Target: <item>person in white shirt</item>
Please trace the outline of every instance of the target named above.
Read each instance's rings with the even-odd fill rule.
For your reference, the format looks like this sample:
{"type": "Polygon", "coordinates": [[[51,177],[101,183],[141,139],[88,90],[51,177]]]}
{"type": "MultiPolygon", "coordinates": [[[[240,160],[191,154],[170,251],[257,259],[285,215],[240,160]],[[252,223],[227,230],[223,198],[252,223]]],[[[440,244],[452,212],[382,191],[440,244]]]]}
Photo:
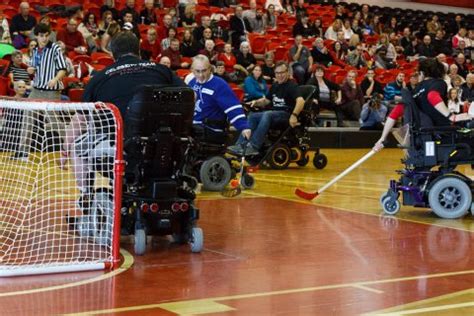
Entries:
{"type": "Polygon", "coordinates": [[[285,7],[284,9],[280,1],[281,0],[266,0],[264,5],[265,9],[269,9],[267,8],[271,5],[275,6],[274,7],[275,11],[282,13],[286,12],[285,7]]]}

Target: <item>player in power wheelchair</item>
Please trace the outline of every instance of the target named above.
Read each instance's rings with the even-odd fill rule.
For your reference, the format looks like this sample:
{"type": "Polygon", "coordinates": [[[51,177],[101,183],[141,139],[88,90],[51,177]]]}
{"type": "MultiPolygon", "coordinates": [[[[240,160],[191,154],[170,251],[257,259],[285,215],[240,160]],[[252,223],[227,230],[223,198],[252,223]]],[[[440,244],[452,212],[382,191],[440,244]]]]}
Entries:
{"type": "MultiPolygon", "coordinates": [[[[281,170],[286,169],[291,163],[295,163],[299,166],[303,167],[307,165],[310,159],[308,154],[310,149],[309,140],[308,129],[312,121],[312,101],[316,88],[311,85],[298,86],[299,93],[305,101],[304,108],[298,116],[298,121],[300,125],[293,127],[289,126],[288,122],[280,124],[273,124],[268,132],[266,139],[258,154],[249,156],[247,159],[250,165],[255,165],[268,164],[272,169],[281,170]]],[[[327,157],[320,152],[320,148],[316,148],[312,163],[316,169],[323,169],[327,164],[327,157]]],[[[247,104],[246,108],[252,110],[247,104]]]]}
{"type": "Polygon", "coordinates": [[[453,125],[434,126],[433,119],[426,113],[422,109],[412,96],[410,91],[403,89],[402,94],[404,106],[404,120],[409,123],[403,128],[401,133],[394,133],[395,137],[401,144],[401,148],[405,149],[407,155],[402,161],[405,167],[397,172],[401,175],[400,180],[391,180],[389,190],[381,196],[380,201],[385,214],[395,215],[399,212],[401,204],[398,198],[401,193],[403,205],[431,208],[436,215],[442,218],[450,219],[462,217],[472,210],[472,199],[473,181],[468,177],[455,169],[460,165],[474,165],[474,130],[465,127],[453,125]]]}
{"type": "Polygon", "coordinates": [[[203,233],[201,228],[197,227],[197,221],[199,217],[199,209],[194,205],[196,180],[184,174],[185,154],[192,143],[191,132],[194,107],[194,93],[192,89],[185,87],[174,87],[144,86],[133,98],[130,103],[125,121],[125,138],[124,147],[127,164],[125,173],[122,209],[122,234],[134,234],[135,240],[135,253],[141,255],[145,253],[147,235],[172,235],[175,241],[182,243],[189,242],[192,252],[201,252],[203,245],[203,233]]]}

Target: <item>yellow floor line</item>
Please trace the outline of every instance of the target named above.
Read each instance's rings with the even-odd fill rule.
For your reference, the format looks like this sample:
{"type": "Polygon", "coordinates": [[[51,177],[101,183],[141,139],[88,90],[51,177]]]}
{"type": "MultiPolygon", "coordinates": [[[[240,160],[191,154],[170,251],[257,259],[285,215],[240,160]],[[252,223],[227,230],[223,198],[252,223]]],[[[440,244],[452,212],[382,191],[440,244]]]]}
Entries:
{"type": "Polygon", "coordinates": [[[454,309],[470,307],[474,307],[474,302],[468,302],[466,303],[450,304],[438,306],[408,310],[400,311],[391,313],[387,313],[379,314],[378,315],[390,316],[401,315],[409,315],[423,313],[427,313],[443,311],[451,309],[454,309]]]}
{"type": "Polygon", "coordinates": [[[76,282],[63,284],[55,286],[19,291],[12,292],[0,293],[0,297],[5,297],[23,295],[41,293],[49,291],[60,290],[73,287],[81,286],[83,285],[101,281],[114,277],[126,271],[133,265],[134,261],[133,256],[127,251],[121,248],[121,253],[124,258],[122,265],[118,268],[114,270],[90,279],[80,281],[76,282]]]}
{"type": "Polygon", "coordinates": [[[285,290],[265,292],[236,295],[190,300],[154,304],[116,308],[101,310],[90,311],[77,313],[65,314],[69,316],[90,315],[94,315],[132,311],[161,308],[166,309],[171,303],[183,306],[191,306],[194,304],[198,304],[202,307],[203,302],[215,302],[253,298],[274,296],[277,295],[294,294],[310,292],[323,290],[338,289],[350,287],[357,287],[369,285],[392,283],[397,282],[412,281],[422,279],[444,278],[452,276],[457,276],[470,274],[474,274],[474,270],[467,270],[465,271],[461,271],[423,275],[371,281],[367,281],[348,283],[328,285],[304,288],[289,289],[285,290]]]}
{"type": "Polygon", "coordinates": [[[456,298],[465,295],[474,295],[474,288],[469,289],[434,297],[405,304],[399,305],[384,309],[364,314],[364,316],[375,315],[385,315],[396,312],[400,311],[409,310],[414,308],[418,309],[420,306],[424,305],[431,304],[445,300],[450,299],[456,298]]]}

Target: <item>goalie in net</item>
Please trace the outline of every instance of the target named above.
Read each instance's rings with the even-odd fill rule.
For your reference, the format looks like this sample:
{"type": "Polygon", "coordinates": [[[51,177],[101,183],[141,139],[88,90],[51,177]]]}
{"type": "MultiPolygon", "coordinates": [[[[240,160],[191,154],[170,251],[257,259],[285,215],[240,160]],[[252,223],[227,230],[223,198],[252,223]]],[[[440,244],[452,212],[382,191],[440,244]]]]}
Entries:
{"type": "Polygon", "coordinates": [[[0,276],[21,275],[109,268],[118,263],[119,229],[118,225],[121,187],[120,168],[114,168],[121,159],[121,121],[119,111],[111,105],[95,103],[65,103],[1,100],[0,105],[0,151],[0,276]],[[11,159],[11,155],[19,150],[28,152],[28,159],[23,160],[11,159]],[[28,140],[21,140],[26,123],[33,132],[28,140]],[[52,126],[46,122],[63,122],[52,126]],[[29,144],[26,149],[19,144],[29,144]],[[58,135],[65,135],[64,140],[58,135]],[[73,163],[67,163],[70,158],[73,163]]]}

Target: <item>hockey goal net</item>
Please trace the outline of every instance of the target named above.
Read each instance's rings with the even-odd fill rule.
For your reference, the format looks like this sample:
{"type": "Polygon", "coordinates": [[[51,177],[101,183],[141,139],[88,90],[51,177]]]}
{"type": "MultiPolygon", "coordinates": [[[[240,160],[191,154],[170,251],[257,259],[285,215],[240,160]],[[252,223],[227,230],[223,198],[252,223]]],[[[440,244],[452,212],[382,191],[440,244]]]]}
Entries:
{"type": "Polygon", "coordinates": [[[69,103],[7,100],[1,99],[0,104],[0,277],[7,276],[51,273],[112,268],[118,263],[119,251],[119,234],[122,158],[122,135],[120,114],[114,106],[101,103],[69,103]]]}

